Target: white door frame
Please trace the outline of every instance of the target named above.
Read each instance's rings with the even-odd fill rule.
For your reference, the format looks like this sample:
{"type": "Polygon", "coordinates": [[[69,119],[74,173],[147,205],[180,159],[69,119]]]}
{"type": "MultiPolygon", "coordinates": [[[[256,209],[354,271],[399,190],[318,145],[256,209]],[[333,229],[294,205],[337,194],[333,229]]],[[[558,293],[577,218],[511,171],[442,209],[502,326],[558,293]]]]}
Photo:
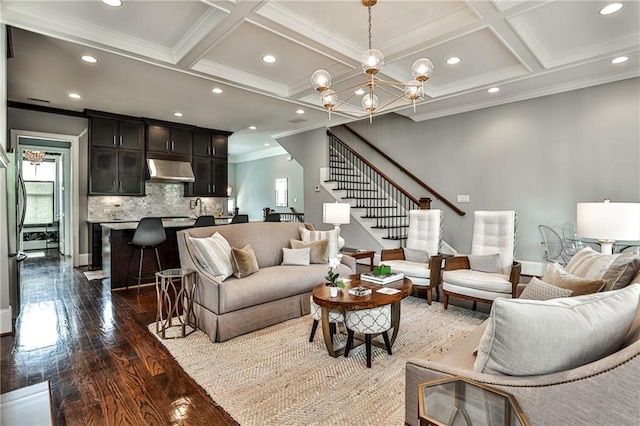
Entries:
{"type": "Polygon", "coordinates": [[[13,147],[18,147],[18,137],[26,137],[38,139],[57,140],[67,141],[71,143],[71,161],[69,162],[71,182],[70,181],[71,193],[71,225],[69,232],[74,236],[71,240],[71,250],[74,268],[79,266],[79,179],[78,174],[79,154],[79,136],[30,131],[24,130],[11,129],[11,139],[13,147]]]}

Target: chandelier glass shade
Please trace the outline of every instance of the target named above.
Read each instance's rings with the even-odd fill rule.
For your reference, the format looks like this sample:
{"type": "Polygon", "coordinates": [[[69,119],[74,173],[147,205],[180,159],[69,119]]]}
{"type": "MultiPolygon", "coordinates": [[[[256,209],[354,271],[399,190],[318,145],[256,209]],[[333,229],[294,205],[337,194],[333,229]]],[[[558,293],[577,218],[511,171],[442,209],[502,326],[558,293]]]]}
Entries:
{"type": "Polygon", "coordinates": [[[40,164],[44,161],[45,157],[45,152],[41,151],[36,151],[28,150],[24,152],[25,159],[30,162],[31,165],[36,165],[36,166],[40,164]]]}
{"type": "Polygon", "coordinates": [[[411,68],[411,74],[414,79],[405,83],[383,80],[375,76],[381,71],[384,64],[384,56],[381,51],[371,47],[372,30],[371,19],[371,7],[376,4],[378,0],[361,0],[363,5],[368,8],[368,49],[361,56],[361,66],[366,78],[364,82],[356,85],[339,89],[332,89],[332,76],[328,71],[321,69],[314,72],[311,77],[311,87],[320,93],[322,105],[328,110],[330,118],[332,111],[341,111],[355,113],[367,113],[371,120],[373,113],[378,113],[395,106],[400,101],[413,104],[414,110],[416,102],[422,100],[424,95],[424,83],[432,76],[434,69],[433,63],[428,58],[420,58],[415,60],[411,68]],[[385,93],[386,97],[383,105],[380,105],[380,99],[375,93],[376,89],[385,93]],[[352,101],[352,97],[362,95],[360,105],[352,101]]]}

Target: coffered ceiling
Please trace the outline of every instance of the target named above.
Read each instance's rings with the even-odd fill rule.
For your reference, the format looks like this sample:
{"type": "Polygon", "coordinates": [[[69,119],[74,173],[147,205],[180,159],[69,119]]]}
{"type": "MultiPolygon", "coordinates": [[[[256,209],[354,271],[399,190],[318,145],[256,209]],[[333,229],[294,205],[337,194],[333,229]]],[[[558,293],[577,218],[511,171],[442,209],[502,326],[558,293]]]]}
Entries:
{"type": "MultiPolygon", "coordinates": [[[[334,89],[364,82],[359,60],[367,45],[367,11],[359,0],[271,1],[232,0],[226,1],[124,1],[120,7],[110,7],[98,0],[74,1],[0,0],[0,21],[14,27],[12,34],[14,57],[7,61],[7,91],[9,100],[77,111],[87,108],[185,123],[234,132],[229,152],[236,156],[277,147],[274,137],[359,119],[359,114],[332,113],[331,120],[320,104],[320,95],[310,87],[310,75],[319,68],[332,72],[334,89]],[[94,65],[81,61],[81,55],[91,55],[99,60],[94,65]],[[278,60],[267,64],[261,59],[269,53],[278,60]],[[79,93],[81,99],[69,99],[68,93],[79,93]],[[212,93],[213,88],[223,89],[221,94],[212,93]]],[[[607,16],[599,13],[606,1],[521,1],[499,0],[467,1],[421,1],[381,0],[372,8],[373,46],[386,55],[381,78],[403,82],[411,80],[410,67],[415,59],[426,56],[435,64],[435,72],[425,85],[425,98],[414,108],[403,103],[392,111],[418,121],[640,76],[640,1],[623,1],[623,9],[607,16]],[[612,58],[628,56],[625,63],[611,64],[612,58]],[[455,55],[461,61],[451,66],[445,61],[455,55]],[[492,86],[501,89],[495,93],[487,93],[492,86]]]]}

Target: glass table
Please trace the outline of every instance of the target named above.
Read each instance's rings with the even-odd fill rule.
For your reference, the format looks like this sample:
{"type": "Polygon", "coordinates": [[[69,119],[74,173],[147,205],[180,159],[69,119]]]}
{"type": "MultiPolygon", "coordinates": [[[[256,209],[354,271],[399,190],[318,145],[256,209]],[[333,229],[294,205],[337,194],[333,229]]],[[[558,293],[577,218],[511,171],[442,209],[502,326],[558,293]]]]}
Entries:
{"type": "Polygon", "coordinates": [[[530,426],[528,421],[514,397],[510,394],[493,387],[461,377],[453,377],[418,384],[419,421],[421,426],[442,426],[446,425],[491,426],[499,425],[510,426],[530,426]]]}
{"type": "Polygon", "coordinates": [[[193,311],[193,303],[196,284],[196,272],[191,270],[177,269],[169,269],[155,273],[156,281],[157,306],[156,323],[156,333],[160,335],[163,339],[182,337],[192,333],[197,327],[197,323],[195,315],[193,311]]]}

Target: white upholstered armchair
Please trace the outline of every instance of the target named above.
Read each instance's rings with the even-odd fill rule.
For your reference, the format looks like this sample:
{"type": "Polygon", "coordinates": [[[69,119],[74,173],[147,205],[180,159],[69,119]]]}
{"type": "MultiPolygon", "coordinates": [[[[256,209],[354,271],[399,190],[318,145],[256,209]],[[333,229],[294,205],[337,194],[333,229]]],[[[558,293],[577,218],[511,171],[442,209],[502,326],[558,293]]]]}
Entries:
{"type": "Polygon", "coordinates": [[[425,288],[427,292],[427,301],[431,305],[434,288],[438,297],[437,289],[440,283],[442,256],[440,252],[443,231],[443,214],[441,210],[435,209],[431,210],[409,210],[409,224],[406,243],[406,248],[381,250],[381,262],[391,267],[391,271],[404,273],[405,277],[411,280],[414,286],[425,288]]]}
{"type": "Polygon", "coordinates": [[[449,296],[473,300],[475,309],[477,301],[491,304],[495,299],[500,297],[509,298],[516,297],[516,290],[520,277],[521,265],[514,261],[516,245],[517,213],[511,209],[506,211],[474,211],[474,219],[471,254],[467,256],[455,256],[445,260],[445,267],[442,274],[444,301],[444,308],[447,309],[449,296]]]}

